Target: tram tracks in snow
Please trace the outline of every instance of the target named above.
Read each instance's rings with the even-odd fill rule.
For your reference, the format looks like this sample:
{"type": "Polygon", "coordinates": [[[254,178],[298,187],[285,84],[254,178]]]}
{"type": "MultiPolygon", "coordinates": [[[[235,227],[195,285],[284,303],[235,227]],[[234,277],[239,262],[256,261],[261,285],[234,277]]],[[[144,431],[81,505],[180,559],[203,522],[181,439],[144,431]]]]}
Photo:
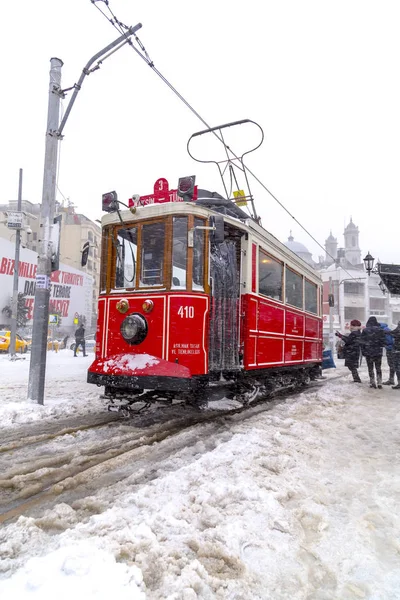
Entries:
{"type": "MultiPolygon", "coordinates": [[[[22,426],[15,431],[13,429],[11,435],[3,436],[2,442],[0,448],[0,455],[9,452],[22,448],[26,448],[59,438],[66,435],[71,435],[83,431],[100,428],[108,425],[124,418],[120,415],[109,413],[105,415],[97,415],[93,423],[67,424],[65,420],[61,423],[65,425],[60,428],[60,422],[54,427],[50,427],[53,431],[38,433],[32,433],[28,432],[41,425],[36,423],[28,426],[22,426]]],[[[81,417],[83,419],[88,417],[81,417]]],[[[46,426],[49,427],[47,422],[46,426]]]]}
{"type": "MultiPolygon", "coordinates": [[[[193,409],[185,411],[187,414],[159,423],[138,427],[139,423],[125,419],[112,419],[104,423],[99,423],[73,429],[75,431],[86,431],[108,427],[110,436],[96,440],[86,448],[83,443],[78,445],[76,451],[68,449],[31,462],[23,463],[22,468],[12,468],[0,478],[0,524],[8,522],[48,501],[57,499],[60,495],[67,493],[96,480],[106,472],[121,469],[132,461],[131,475],[134,469],[135,461],[141,452],[197,425],[210,423],[214,421],[224,423],[226,418],[245,412],[245,418],[250,418],[260,413],[272,409],[275,405],[295,393],[300,393],[298,389],[267,400],[259,400],[246,407],[242,406],[224,410],[203,412],[193,409]]],[[[28,441],[27,445],[19,445],[18,450],[34,445],[39,446],[41,442],[51,442],[69,432],[60,432],[49,435],[43,440],[28,441]]],[[[320,381],[302,391],[311,391],[322,386],[326,381],[320,381]]],[[[140,420],[145,418],[144,412],[140,420]]],[[[336,379],[343,376],[331,378],[336,379]]]]}
{"type": "Polygon", "coordinates": [[[114,445],[110,439],[107,449],[104,443],[100,443],[98,449],[92,454],[81,455],[78,460],[81,464],[70,464],[65,460],[69,456],[50,457],[49,462],[34,462],[29,473],[29,464],[18,472],[11,469],[9,473],[5,473],[0,480],[0,524],[12,520],[45,500],[58,496],[64,492],[73,489],[97,477],[106,470],[117,469],[129,460],[134,458],[136,453],[144,449],[160,443],[167,439],[196,425],[221,419],[230,414],[240,412],[240,409],[206,413],[198,412],[194,415],[173,420],[163,424],[161,428],[156,425],[144,434],[144,429],[138,430],[133,430],[131,436],[119,445],[120,436],[114,445]],[[15,490],[5,503],[1,499],[1,491],[10,490],[15,490]]]}

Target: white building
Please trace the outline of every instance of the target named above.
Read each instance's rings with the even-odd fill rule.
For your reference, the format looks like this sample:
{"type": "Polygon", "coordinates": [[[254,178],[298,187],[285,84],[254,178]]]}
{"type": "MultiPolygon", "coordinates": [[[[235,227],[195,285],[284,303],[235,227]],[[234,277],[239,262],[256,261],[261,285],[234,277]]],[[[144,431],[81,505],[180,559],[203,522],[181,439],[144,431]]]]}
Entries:
{"type": "Polygon", "coordinates": [[[384,295],[379,285],[381,280],[377,274],[368,275],[365,269],[359,242],[359,229],[351,220],[344,230],[344,247],[338,247],[338,242],[331,232],[325,242],[326,257],[321,257],[318,263],[313,260],[310,252],[302,243],[296,242],[291,233],[285,245],[309,264],[313,265],[320,273],[324,283],[323,304],[324,321],[323,330],[325,343],[328,343],[330,328],[328,294],[333,293],[334,303],[332,310],[332,324],[333,332],[338,331],[344,332],[349,329],[350,321],[357,318],[364,325],[370,315],[375,315],[379,322],[386,322],[390,327],[396,325],[400,320],[400,296],[384,295]]]}

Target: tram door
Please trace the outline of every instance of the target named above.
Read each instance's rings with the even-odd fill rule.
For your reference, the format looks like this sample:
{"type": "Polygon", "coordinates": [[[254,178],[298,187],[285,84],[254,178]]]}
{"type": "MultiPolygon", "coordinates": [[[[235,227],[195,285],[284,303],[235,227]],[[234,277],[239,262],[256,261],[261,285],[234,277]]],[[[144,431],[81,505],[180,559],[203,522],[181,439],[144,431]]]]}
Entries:
{"type": "Polygon", "coordinates": [[[227,237],[224,242],[211,245],[210,258],[211,292],[209,355],[209,371],[215,371],[234,370],[239,368],[239,306],[240,284],[240,237],[227,237]]]}

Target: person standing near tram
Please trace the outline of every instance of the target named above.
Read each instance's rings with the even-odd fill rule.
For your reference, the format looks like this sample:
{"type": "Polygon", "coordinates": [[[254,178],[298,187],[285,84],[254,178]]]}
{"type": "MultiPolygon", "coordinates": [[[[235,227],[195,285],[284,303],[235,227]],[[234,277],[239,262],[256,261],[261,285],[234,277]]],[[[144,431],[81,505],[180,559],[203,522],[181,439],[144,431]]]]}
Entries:
{"type": "Polygon", "coordinates": [[[393,337],[390,333],[390,329],[386,323],[380,323],[381,327],[385,333],[385,347],[387,363],[389,368],[389,376],[388,380],[383,382],[383,385],[390,385],[394,386],[395,384],[394,376],[395,376],[394,360],[393,353],[393,337]]]}
{"type": "Polygon", "coordinates": [[[381,366],[382,362],[383,348],[385,345],[385,333],[379,324],[375,316],[370,316],[361,335],[360,342],[363,355],[366,359],[370,381],[370,387],[375,388],[382,389],[382,370],[381,366]]]}
{"type": "Polygon", "coordinates": [[[361,322],[355,319],[350,322],[350,335],[344,335],[338,332],[335,335],[341,339],[344,343],[343,349],[343,353],[345,360],[345,365],[350,371],[353,377],[353,381],[356,383],[361,383],[361,380],[358,371],[360,364],[360,350],[361,322]]]}
{"type": "Polygon", "coordinates": [[[400,389],[400,321],[394,330],[385,331],[393,337],[393,349],[392,354],[393,362],[393,366],[398,380],[397,385],[392,386],[392,389],[400,389]]]}

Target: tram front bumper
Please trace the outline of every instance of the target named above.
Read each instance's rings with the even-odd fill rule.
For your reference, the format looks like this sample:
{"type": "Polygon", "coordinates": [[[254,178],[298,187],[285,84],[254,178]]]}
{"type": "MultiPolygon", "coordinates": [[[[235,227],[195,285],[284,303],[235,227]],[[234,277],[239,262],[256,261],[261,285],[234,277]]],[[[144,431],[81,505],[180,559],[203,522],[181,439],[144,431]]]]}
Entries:
{"type": "Polygon", "coordinates": [[[185,366],[170,362],[148,354],[117,354],[104,359],[96,359],[89,368],[86,382],[104,386],[110,386],[116,388],[133,390],[146,389],[176,391],[184,391],[192,389],[192,378],[190,370],[185,366]]]}

